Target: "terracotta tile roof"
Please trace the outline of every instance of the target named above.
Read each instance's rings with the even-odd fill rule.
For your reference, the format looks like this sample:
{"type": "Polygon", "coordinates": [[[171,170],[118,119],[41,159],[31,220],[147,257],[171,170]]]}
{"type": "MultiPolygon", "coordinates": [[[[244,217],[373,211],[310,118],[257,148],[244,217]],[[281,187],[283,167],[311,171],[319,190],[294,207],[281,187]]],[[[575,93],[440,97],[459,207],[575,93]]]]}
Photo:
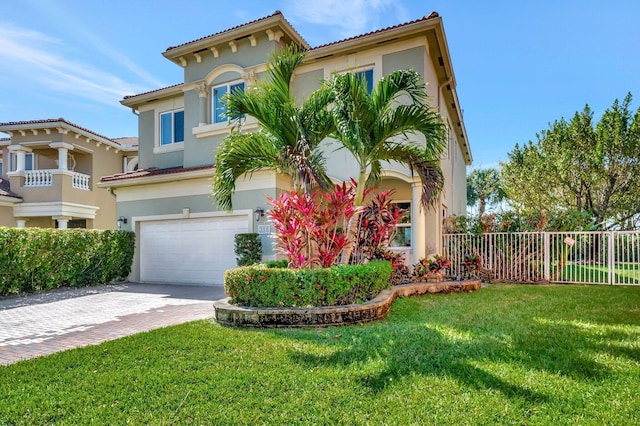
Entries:
{"type": "Polygon", "coordinates": [[[164,90],[180,86],[184,83],[178,83],[176,84],[157,89],[137,94],[125,96],[123,99],[127,99],[152,93],[161,91],[164,90]]]}
{"type": "Polygon", "coordinates": [[[22,199],[23,198],[14,193],[10,191],[10,182],[7,180],[0,177],[0,196],[3,196],[10,197],[18,199],[22,199]]]}
{"type": "Polygon", "coordinates": [[[380,33],[390,30],[394,29],[399,28],[420,22],[425,21],[439,17],[438,13],[434,11],[430,14],[421,18],[411,21],[380,29],[359,35],[344,39],[332,42],[317,46],[312,48],[311,51],[322,48],[334,45],[353,40],[380,33]]]}
{"type": "Polygon", "coordinates": [[[112,138],[113,141],[121,145],[132,146],[138,146],[138,137],[120,137],[118,138],[112,138]]]}
{"type": "Polygon", "coordinates": [[[32,120],[25,121],[21,121],[9,122],[0,123],[0,128],[6,126],[18,126],[27,125],[52,124],[59,123],[74,127],[85,132],[92,134],[101,138],[109,140],[117,144],[120,144],[116,140],[97,133],[93,131],[66,120],[63,118],[58,118],[54,119],[32,120]]]}
{"type": "Polygon", "coordinates": [[[244,23],[203,37],[184,43],[175,46],[171,46],[166,49],[167,52],[174,49],[194,43],[210,38],[244,27],[263,21],[278,15],[282,16],[283,20],[289,25],[305,44],[307,44],[306,42],[293,26],[288,22],[280,10],[276,10],[273,14],[244,23]]]}
{"type": "Polygon", "coordinates": [[[182,167],[164,168],[155,168],[143,169],[131,172],[120,173],[109,176],[105,176],[101,178],[101,182],[110,182],[138,178],[148,177],[162,175],[176,174],[209,169],[213,170],[215,166],[211,165],[202,166],[187,168],[182,167]]]}

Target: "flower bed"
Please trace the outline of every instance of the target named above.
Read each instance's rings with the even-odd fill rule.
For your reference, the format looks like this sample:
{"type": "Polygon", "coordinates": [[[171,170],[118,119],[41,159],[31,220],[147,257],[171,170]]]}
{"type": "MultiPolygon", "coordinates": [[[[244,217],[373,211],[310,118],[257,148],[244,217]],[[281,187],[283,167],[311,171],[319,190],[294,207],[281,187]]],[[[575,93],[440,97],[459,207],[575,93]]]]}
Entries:
{"type": "Polygon", "coordinates": [[[427,294],[470,292],[481,289],[481,283],[478,279],[470,281],[450,281],[439,283],[415,283],[395,286],[391,289],[382,290],[374,299],[358,305],[286,308],[267,307],[263,308],[238,306],[230,304],[229,298],[214,302],[214,318],[223,325],[270,328],[281,327],[316,327],[345,325],[368,322],[384,318],[388,313],[393,301],[398,297],[403,297],[427,294]]]}

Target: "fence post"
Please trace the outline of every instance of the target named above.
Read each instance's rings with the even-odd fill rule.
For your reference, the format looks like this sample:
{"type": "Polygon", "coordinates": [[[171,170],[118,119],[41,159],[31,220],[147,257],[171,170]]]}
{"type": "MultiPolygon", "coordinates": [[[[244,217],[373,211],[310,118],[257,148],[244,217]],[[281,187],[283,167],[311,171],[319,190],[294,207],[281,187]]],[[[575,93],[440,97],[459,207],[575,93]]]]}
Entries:
{"type": "Polygon", "coordinates": [[[607,259],[608,267],[608,283],[613,286],[614,283],[614,270],[615,266],[614,251],[614,232],[607,232],[608,246],[608,261],[607,259]]]}
{"type": "Polygon", "coordinates": [[[551,275],[550,272],[550,236],[548,232],[543,232],[543,240],[544,270],[544,274],[543,278],[546,282],[550,282],[551,275]]]}

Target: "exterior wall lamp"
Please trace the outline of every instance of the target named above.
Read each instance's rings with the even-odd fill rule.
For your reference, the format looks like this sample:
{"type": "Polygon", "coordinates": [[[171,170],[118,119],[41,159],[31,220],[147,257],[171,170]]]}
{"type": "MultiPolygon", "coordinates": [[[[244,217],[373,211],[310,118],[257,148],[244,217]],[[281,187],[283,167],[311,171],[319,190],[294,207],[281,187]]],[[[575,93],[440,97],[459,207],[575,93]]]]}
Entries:
{"type": "Polygon", "coordinates": [[[117,219],[116,224],[117,222],[117,228],[120,229],[122,228],[123,224],[127,224],[128,222],[127,218],[123,216],[121,216],[117,219]]]}
{"type": "Polygon", "coordinates": [[[264,217],[265,213],[265,211],[263,208],[259,207],[257,207],[254,211],[254,217],[257,223],[258,222],[259,222],[262,217],[264,217]]]}

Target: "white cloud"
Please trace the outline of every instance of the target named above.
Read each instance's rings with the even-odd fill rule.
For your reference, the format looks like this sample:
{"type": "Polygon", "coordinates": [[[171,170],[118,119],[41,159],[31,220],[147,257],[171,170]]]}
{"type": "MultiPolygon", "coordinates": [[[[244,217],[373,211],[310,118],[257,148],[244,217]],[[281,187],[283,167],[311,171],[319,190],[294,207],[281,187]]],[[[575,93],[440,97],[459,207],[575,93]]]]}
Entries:
{"type": "Polygon", "coordinates": [[[338,27],[341,37],[350,37],[381,28],[380,20],[390,13],[394,15],[396,23],[409,21],[408,12],[399,0],[308,0],[304,1],[294,0],[287,0],[286,5],[294,20],[315,24],[338,27]]]}
{"type": "Polygon", "coordinates": [[[3,23],[0,27],[0,61],[3,65],[2,72],[12,74],[11,78],[16,85],[41,84],[43,90],[48,89],[68,95],[73,95],[85,98],[112,106],[117,106],[119,101],[123,96],[143,91],[142,87],[127,83],[117,76],[96,68],[91,65],[84,60],[80,60],[64,55],[65,47],[61,41],[34,30],[22,28],[11,24],[3,23]]]}

